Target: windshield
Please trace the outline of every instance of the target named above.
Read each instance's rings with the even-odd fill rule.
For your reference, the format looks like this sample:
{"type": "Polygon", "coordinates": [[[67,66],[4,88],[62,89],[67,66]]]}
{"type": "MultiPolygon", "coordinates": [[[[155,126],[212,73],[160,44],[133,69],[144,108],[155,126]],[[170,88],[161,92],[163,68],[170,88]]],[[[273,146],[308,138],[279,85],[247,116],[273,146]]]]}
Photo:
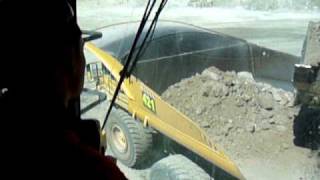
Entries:
{"type": "MultiPolygon", "coordinates": [[[[304,64],[309,41],[308,37],[310,22],[320,22],[320,0],[314,0],[234,0],[230,1],[222,0],[169,0],[161,14],[154,33],[144,47],[140,40],[135,50],[144,49],[132,74],[144,83],[142,96],[144,105],[149,111],[149,118],[154,116],[164,122],[172,121],[163,109],[173,106],[178,115],[180,111],[184,116],[174,123],[179,124],[190,120],[209,140],[194,139],[210,149],[212,143],[225,153],[241,172],[246,179],[310,179],[315,180],[320,178],[320,159],[318,151],[320,139],[320,105],[310,106],[296,102],[298,91],[292,82],[295,71],[295,64],[304,64]],[[161,103],[156,99],[161,96],[161,103]]],[[[79,0],[78,5],[78,18],[81,29],[101,31],[104,36],[92,43],[124,64],[127,59],[147,2],[143,0],[114,1],[108,0],[79,0]]],[[[208,155],[177,136],[186,134],[192,137],[193,131],[182,127],[183,131],[173,129],[173,134],[168,133],[161,123],[154,122],[145,127],[158,136],[149,147],[148,155],[159,157],[157,161],[146,163],[144,168],[130,167],[121,152],[121,144],[111,145],[118,135],[113,137],[108,153],[120,159],[119,165],[129,179],[148,179],[156,163],[173,154],[182,154],[212,177],[219,179],[218,172],[211,169],[221,169],[208,155]],[[162,146],[159,137],[176,143],[184,149],[179,150],[171,143],[162,146]],[[158,151],[153,151],[154,147],[163,151],[160,156],[158,151]]],[[[120,109],[134,118],[138,108],[124,89],[121,93],[125,106],[118,102],[115,109],[120,109]]],[[[82,115],[103,121],[110,101],[106,101],[82,115]]],[[[113,89],[105,78],[98,90],[112,96],[113,89]]],[[[86,50],[87,64],[101,60],[86,50]]],[[[107,66],[103,72],[110,77],[110,82],[117,78],[107,66]]],[[[82,94],[82,104],[87,104],[93,101],[91,96],[82,94]]],[[[91,81],[87,80],[85,87],[95,89],[91,81]]],[[[140,118],[142,125],[147,121],[140,118]]],[[[130,140],[130,133],[124,137],[130,140]]],[[[130,147],[129,143],[123,147],[130,147]]],[[[147,29],[143,33],[145,37],[147,29]]]]}

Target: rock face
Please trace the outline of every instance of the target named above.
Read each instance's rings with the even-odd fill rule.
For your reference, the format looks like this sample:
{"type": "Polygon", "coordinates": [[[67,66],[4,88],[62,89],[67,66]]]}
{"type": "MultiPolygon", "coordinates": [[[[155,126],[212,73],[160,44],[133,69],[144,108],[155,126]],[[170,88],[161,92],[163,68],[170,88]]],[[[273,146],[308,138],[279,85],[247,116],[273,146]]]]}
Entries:
{"type": "MultiPolygon", "coordinates": [[[[168,88],[162,95],[163,99],[171,104],[194,121],[205,130],[213,142],[220,145],[233,160],[241,167],[245,169],[249,165],[244,163],[249,160],[261,162],[261,166],[267,161],[280,166],[275,168],[284,171],[290,167],[294,168],[292,164],[299,163],[303,158],[307,158],[306,151],[300,149],[293,144],[293,135],[292,131],[293,121],[299,110],[291,105],[294,98],[292,93],[277,89],[267,84],[256,82],[250,73],[244,72],[237,73],[233,72],[223,72],[214,67],[210,67],[201,73],[186,79],[168,88]],[[299,158],[292,161],[291,157],[299,158]]],[[[294,176],[287,177],[282,177],[270,176],[269,179],[289,179],[294,176]]],[[[274,171],[274,167],[270,169],[270,175],[274,171]]],[[[292,172],[285,172],[290,174],[292,172]]],[[[255,179],[262,179],[256,177],[255,179]]]]}

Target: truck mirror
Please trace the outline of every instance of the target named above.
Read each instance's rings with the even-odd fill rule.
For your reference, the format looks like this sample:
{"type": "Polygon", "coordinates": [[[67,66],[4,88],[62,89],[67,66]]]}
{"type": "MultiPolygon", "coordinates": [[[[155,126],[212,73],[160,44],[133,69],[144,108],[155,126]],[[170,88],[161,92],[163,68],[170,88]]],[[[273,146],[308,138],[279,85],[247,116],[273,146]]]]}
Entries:
{"type": "Polygon", "coordinates": [[[97,31],[94,31],[82,30],[82,38],[84,42],[86,42],[98,39],[102,37],[102,33],[97,31]]]}

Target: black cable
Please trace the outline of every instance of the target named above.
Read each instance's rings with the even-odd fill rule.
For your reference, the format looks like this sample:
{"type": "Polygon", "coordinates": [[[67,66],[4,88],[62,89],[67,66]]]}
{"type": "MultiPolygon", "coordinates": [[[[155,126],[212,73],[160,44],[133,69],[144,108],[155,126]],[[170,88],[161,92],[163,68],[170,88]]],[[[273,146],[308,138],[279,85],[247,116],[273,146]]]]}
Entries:
{"type": "MultiPolygon", "coordinates": [[[[149,0],[147,6],[146,11],[145,11],[138,30],[137,34],[138,36],[138,33],[140,33],[139,36],[138,40],[139,40],[141,35],[142,35],[144,28],[153,9],[156,2],[156,0],[153,0],[153,2],[151,6],[150,5],[150,9],[148,8],[150,3],[150,0],[149,0]],[[140,27],[141,27],[143,28],[140,29],[140,27]],[[142,31],[139,32],[139,31],[140,30],[142,31]],[[148,10],[150,11],[147,11],[148,10]]],[[[132,46],[129,52],[129,54],[127,58],[127,62],[129,60],[130,62],[128,64],[128,69],[132,60],[132,58],[134,54],[134,50],[136,48],[136,44],[134,47],[132,46]],[[130,55],[132,55],[129,59],[130,53],[133,53],[130,55]],[[134,49],[132,49],[133,47],[134,49]]],[[[126,75],[126,77],[130,77],[127,74],[127,72],[126,75]]],[[[136,42],[138,43],[138,41],[136,42]]],[[[124,71],[126,72],[128,71],[124,71]]]]}
{"type": "MultiPolygon", "coordinates": [[[[162,4],[161,4],[159,9],[151,25],[151,27],[149,30],[146,36],[148,37],[144,39],[147,40],[150,33],[150,30],[151,29],[152,29],[151,32],[152,31],[149,39],[150,39],[148,43],[147,44],[146,46],[144,41],[140,47],[140,50],[137,55],[136,57],[137,59],[141,58],[141,57],[145,52],[150,44],[153,38],[154,34],[158,21],[159,16],[162,10],[167,2],[168,1],[162,1],[162,4]],[[146,47],[143,47],[144,46],[146,47]]],[[[131,70],[129,74],[133,73],[131,72],[133,71],[131,70]]],[[[132,70],[134,68],[134,66],[132,66],[132,70]]]]}
{"type": "Polygon", "coordinates": [[[139,49],[127,74],[127,77],[129,77],[132,73],[135,67],[138,60],[144,53],[148,46],[144,47],[147,40],[148,39],[151,32],[152,30],[152,35],[150,37],[150,42],[154,34],[159,17],[163,9],[168,1],[169,0],[162,0],[160,5],[152,22],[142,43],[139,49]]]}
{"type": "Polygon", "coordinates": [[[136,35],[130,51],[129,55],[125,64],[121,72],[120,73],[120,78],[114,93],[113,97],[111,101],[106,115],[102,126],[102,129],[104,129],[111,112],[112,108],[119,93],[121,88],[121,86],[124,80],[127,76],[127,71],[131,62],[134,52],[134,50],[140,38],[146,23],[153,9],[156,2],[156,0],[154,0],[150,7],[151,0],[149,0],[143,16],[136,35]]]}
{"type": "MultiPolygon", "coordinates": [[[[144,46],[144,45],[143,43],[140,47],[141,50],[143,48],[143,50],[140,56],[136,56],[139,58],[141,58],[142,54],[143,55],[150,44],[151,40],[152,41],[156,27],[158,21],[158,17],[160,16],[156,16],[153,23],[155,25],[151,25],[152,28],[152,32],[149,39],[150,39],[147,45],[145,45],[144,49],[142,46],[144,46]]],[[[160,13],[164,7],[167,2],[166,0],[166,2],[162,1],[159,9],[157,13],[157,14],[161,14],[160,13]]]]}
{"type": "MultiPolygon", "coordinates": [[[[137,58],[139,59],[143,56],[150,45],[153,39],[156,27],[157,26],[154,26],[150,36],[149,40],[146,45],[142,44],[143,45],[140,45],[139,49],[144,49],[140,51],[142,52],[139,54],[141,55],[137,54],[137,58]],[[144,46],[146,47],[143,47],[144,46]]],[[[128,74],[132,74],[134,66],[132,66],[132,70],[130,70],[128,74]]]]}

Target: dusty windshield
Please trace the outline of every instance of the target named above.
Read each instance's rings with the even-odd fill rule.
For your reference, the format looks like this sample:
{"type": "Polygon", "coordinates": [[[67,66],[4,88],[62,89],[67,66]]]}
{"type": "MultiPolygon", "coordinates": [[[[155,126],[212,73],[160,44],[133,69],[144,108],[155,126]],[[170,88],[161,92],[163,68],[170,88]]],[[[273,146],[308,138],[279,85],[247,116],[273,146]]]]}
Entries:
{"type": "MultiPolygon", "coordinates": [[[[274,0],[270,1],[254,0],[169,0],[161,13],[156,29],[145,45],[139,41],[135,51],[143,49],[133,72],[134,76],[142,82],[142,104],[146,109],[144,118],[140,118],[136,98],[131,105],[130,95],[123,88],[116,107],[130,116],[141,120],[141,124],[159,136],[178,144],[185,150],[179,151],[166,145],[162,146],[157,138],[148,148],[156,147],[163,150],[162,156],[156,161],[161,161],[175,154],[181,154],[195,164],[205,173],[215,179],[225,179],[212,169],[221,169],[229,174],[228,166],[220,165],[210,153],[194,146],[184,139],[176,136],[191,136],[198,131],[188,131],[187,128],[168,130],[162,126],[170,125],[170,117],[178,117],[175,123],[190,122],[191,126],[198,127],[206,140],[194,138],[195,142],[215,153],[215,148],[224,153],[246,179],[298,179],[315,180],[320,178],[320,156],[318,151],[320,143],[320,103],[305,104],[299,99],[306,89],[301,93],[293,81],[296,73],[295,64],[306,64],[309,52],[316,52],[320,45],[312,49],[310,44],[320,42],[320,0],[274,0]],[[154,116],[155,120],[149,124],[145,122],[154,116]],[[166,123],[158,125],[157,120],[166,123]]],[[[92,43],[116,59],[122,64],[126,62],[148,0],[138,0],[115,1],[107,0],[78,0],[78,13],[79,23],[82,29],[99,31],[103,34],[102,38],[92,43]]],[[[116,138],[108,140],[110,144],[109,153],[120,159],[119,165],[129,179],[153,179],[157,174],[152,170],[160,167],[155,161],[141,169],[129,163],[121,153],[121,147],[130,147],[130,134],[124,134],[126,140],[117,145],[116,138]]],[[[84,116],[95,117],[102,121],[108,108],[110,97],[107,100],[84,114],[84,116]]],[[[116,85],[111,86],[105,78],[98,90],[111,97],[116,85]]],[[[100,62],[99,58],[86,50],[87,63],[100,62]]],[[[312,82],[318,89],[314,91],[320,99],[320,72],[312,82]]],[[[106,67],[101,73],[105,73],[116,84],[117,75],[112,74],[110,67],[106,67]]],[[[82,95],[83,103],[88,104],[92,100],[90,96],[82,95]]],[[[86,81],[86,87],[94,89],[97,84],[86,81]]],[[[158,151],[148,150],[149,155],[160,156],[158,151]]],[[[315,65],[312,72],[317,73],[320,65],[315,65]]],[[[121,133],[121,126],[116,126],[121,133]]],[[[320,52],[315,56],[320,57],[320,52]]],[[[146,25],[150,25],[150,20],[146,25]]],[[[174,176],[179,179],[179,175],[174,176]]]]}

